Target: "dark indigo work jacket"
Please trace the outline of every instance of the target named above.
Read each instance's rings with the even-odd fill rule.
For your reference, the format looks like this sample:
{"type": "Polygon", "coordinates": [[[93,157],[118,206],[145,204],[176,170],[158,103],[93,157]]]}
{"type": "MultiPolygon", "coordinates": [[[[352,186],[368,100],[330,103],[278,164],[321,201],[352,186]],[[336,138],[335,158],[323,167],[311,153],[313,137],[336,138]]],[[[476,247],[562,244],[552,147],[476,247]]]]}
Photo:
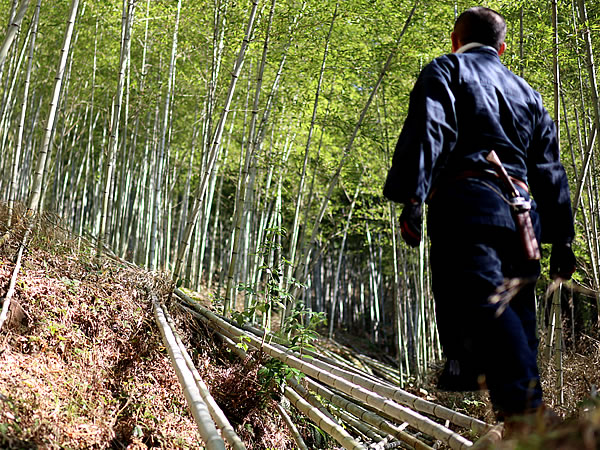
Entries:
{"type": "Polygon", "coordinates": [[[440,227],[484,224],[515,228],[510,209],[502,194],[503,186],[495,177],[460,177],[465,171],[484,172],[492,168],[485,158],[490,150],[495,150],[510,175],[528,184],[535,200],[532,218],[537,229],[540,219],[543,242],[569,242],[574,235],[570,198],[566,173],[560,161],[554,123],[542,104],[541,96],[522,79],[511,72],[502,64],[494,48],[483,46],[458,54],[448,54],[435,59],[423,69],[410,96],[409,111],[397,144],[384,189],[384,195],[393,202],[406,203],[413,199],[429,202],[428,232],[433,236],[440,227]]]}

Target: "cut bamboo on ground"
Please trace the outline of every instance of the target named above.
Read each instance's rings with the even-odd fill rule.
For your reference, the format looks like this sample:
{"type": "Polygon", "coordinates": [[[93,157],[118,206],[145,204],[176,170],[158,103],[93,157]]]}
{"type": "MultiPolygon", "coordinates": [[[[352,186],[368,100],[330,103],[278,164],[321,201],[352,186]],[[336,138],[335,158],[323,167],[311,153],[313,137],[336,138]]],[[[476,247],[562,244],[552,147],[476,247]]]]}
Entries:
{"type": "Polygon", "coordinates": [[[200,376],[194,365],[192,360],[183,343],[177,333],[174,322],[167,312],[162,310],[172,331],[177,344],[186,363],[193,376],[201,396],[207,407],[211,416],[214,420],[218,428],[234,450],[245,450],[246,448],[227,418],[210,393],[209,389],[200,376]]]}
{"type": "MultiPolygon", "coordinates": [[[[431,450],[431,447],[423,443],[407,433],[403,432],[406,424],[401,427],[395,427],[391,426],[387,429],[391,430],[393,435],[397,437],[401,440],[407,443],[417,450],[431,450]]],[[[223,333],[217,331],[216,333],[230,350],[234,353],[242,360],[246,360],[247,355],[246,352],[236,345],[234,341],[235,337],[222,329],[223,333]]],[[[209,319],[203,315],[191,309],[184,305],[180,305],[183,310],[189,313],[201,321],[206,325],[210,326],[211,324],[209,319]]],[[[309,387],[315,383],[309,378],[305,378],[306,382],[309,383],[309,387]]],[[[384,420],[378,417],[376,422],[380,422],[384,420]]],[[[304,448],[302,445],[298,444],[300,448],[304,448]]],[[[375,414],[368,412],[366,413],[375,415],[375,414]]],[[[319,391],[314,390],[319,394],[319,391]]]]}
{"type": "MultiPolygon", "coordinates": [[[[396,419],[410,423],[414,427],[440,440],[455,449],[463,449],[471,446],[472,442],[445,427],[422,415],[387,398],[343,378],[343,375],[335,375],[327,372],[313,364],[304,361],[287,352],[282,351],[233,326],[206,309],[201,307],[182,292],[176,289],[175,293],[182,298],[187,297],[187,302],[199,312],[207,317],[212,325],[236,338],[243,336],[248,343],[291,367],[295,368],[320,381],[343,392],[348,395],[373,407],[396,419]]],[[[486,430],[488,425],[484,424],[486,430]]]]}
{"type": "Polygon", "coordinates": [[[199,433],[209,450],[225,450],[225,443],[219,434],[210,414],[207,406],[201,396],[192,373],[189,369],[173,334],[168,324],[162,308],[159,303],[155,295],[151,293],[154,309],[155,317],[166,347],[183,390],[183,392],[189,407],[198,427],[199,433]]]}
{"type": "MultiPolygon", "coordinates": [[[[269,344],[278,351],[283,352],[287,355],[311,364],[319,368],[319,369],[340,377],[352,383],[360,386],[383,397],[388,398],[419,411],[427,413],[444,420],[448,420],[456,425],[475,431],[476,433],[483,434],[489,430],[490,425],[483,422],[421,398],[395,387],[375,381],[370,377],[343,369],[326,362],[320,360],[312,355],[311,356],[301,355],[286,348],[275,344],[269,344]]],[[[176,288],[175,293],[192,305],[197,305],[192,299],[176,288]]],[[[225,322],[228,326],[232,326],[221,318],[213,314],[214,317],[225,322]]],[[[202,313],[207,313],[212,314],[209,310],[203,309],[202,313]]],[[[239,334],[244,332],[238,329],[239,334]]]]}
{"type": "MultiPolygon", "coordinates": [[[[296,382],[292,380],[293,389],[287,386],[284,387],[284,395],[296,409],[308,417],[324,431],[331,436],[346,449],[363,449],[366,448],[353,439],[333,418],[330,414],[321,409],[323,405],[313,398],[308,398],[310,395],[305,389],[296,382]]],[[[278,404],[278,410],[292,433],[295,441],[300,449],[306,449],[307,447],[295,426],[282,406],[278,404]]],[[[226,335],[220,335],[230,350],[234,352],[241,360],[246,360],[248,354],[236,345],[232,339],[226,335]]],[[[207,324],[210,324],[209,320],[200,314],[183,306],[183,308],[207,324]]]]}

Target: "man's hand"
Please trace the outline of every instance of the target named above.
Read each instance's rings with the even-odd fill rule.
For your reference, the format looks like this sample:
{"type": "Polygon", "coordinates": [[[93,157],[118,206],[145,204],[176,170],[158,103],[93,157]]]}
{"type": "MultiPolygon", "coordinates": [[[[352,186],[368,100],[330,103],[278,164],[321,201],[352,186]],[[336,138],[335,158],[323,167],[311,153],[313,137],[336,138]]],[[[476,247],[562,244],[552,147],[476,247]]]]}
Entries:
{"type": "Polygon", "coordinates": [[[421,240],[422,218],[422,205],[419,203],[407,203],[404,207],[400,217],[400,229],[403,240],[411,247],[415,247],[419,246],[421,240]]]}
{"type": "Polygon", "coordinates": [[[555,279],[560,278],[565,280],[569,280],[576,269],[576,260],[570,243],[565,243],[561,244],[553,244],[552,247],[550,259],[550,278],[555,279]]]}

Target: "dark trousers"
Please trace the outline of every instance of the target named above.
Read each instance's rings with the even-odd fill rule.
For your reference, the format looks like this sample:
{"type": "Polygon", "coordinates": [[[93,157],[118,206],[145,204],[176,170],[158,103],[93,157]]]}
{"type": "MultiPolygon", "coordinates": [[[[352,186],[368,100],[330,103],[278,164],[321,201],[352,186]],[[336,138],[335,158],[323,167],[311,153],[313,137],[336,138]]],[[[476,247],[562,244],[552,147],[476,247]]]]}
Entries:
{"type": "Polygon", "coordinates": [[[457,231],[438,227],[436,234],[431,236],[431,262],[433,291],[435,299],[438,329],[443,349],[448,361],[440,380],[440,387],[450,390],[467,390],[476,389],[484,382],[489,391],[493,406],[500,416],[508,414],[520,413],[539,406],[542,400],[542,395],[537,364],[537,346],[535,300],[535,282],[540,272],[539,261],[526,261],[517,233],[507,228],[490,226],[475,225],[457,231]],[[501,297],[501,302],[494,304],[489,299],[507,279],[520,279],[514,292],[501,297]]]}

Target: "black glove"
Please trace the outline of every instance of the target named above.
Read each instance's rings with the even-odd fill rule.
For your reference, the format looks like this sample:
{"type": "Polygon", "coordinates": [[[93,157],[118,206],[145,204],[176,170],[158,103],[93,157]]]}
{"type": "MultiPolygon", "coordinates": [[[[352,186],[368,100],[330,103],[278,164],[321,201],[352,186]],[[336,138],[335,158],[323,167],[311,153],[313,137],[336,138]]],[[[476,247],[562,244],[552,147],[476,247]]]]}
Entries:
{"type": "Polygon", "coordinates": [[[560,278],[565,280],[569,280],[576,269],[576,259],[571,247],[571,243],[563,243],[561,244],[553,244],[552,247],[550,259],[550,278],[555,279],[560,278]]]}
{"type": "Polygon", "coordinates": [[[404,207],[400,217],[400,229],[403,240],[411,247],[415,247],[419,246],[421,239],[422,217],[422,205],[419,203],[407,203],[404,207]]]}

